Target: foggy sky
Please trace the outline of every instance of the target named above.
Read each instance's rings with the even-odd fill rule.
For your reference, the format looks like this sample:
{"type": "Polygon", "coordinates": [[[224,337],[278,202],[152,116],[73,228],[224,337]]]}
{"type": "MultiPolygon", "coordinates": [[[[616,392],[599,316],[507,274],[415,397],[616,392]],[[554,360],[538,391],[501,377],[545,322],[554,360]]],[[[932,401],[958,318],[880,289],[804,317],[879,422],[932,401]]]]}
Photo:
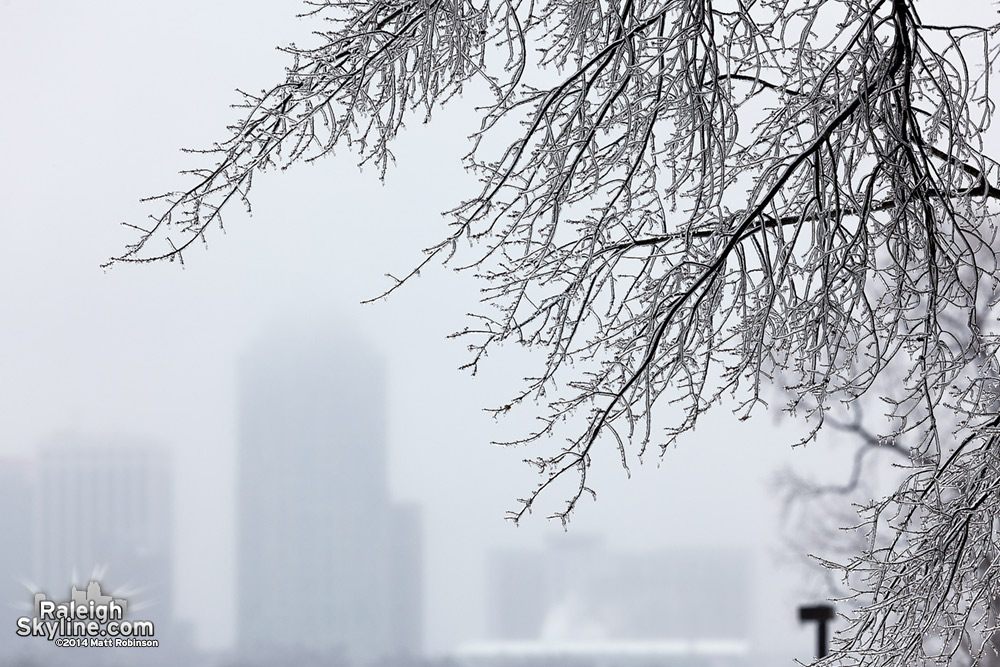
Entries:
{"type": "MultiPolygon", "coordinates": [[[[427,647],[437,652],[483,637],[486,549],[534,546],[563,535],[561,526],[536,513],[516,529],[503,516],[535,483],[534,473],[520,462],[531,450],[505,450],[488,443],[531,428],[531,405],[498,423],[481,408],[500,404],[530,369],[531,356],[514,348],[492,355],[476,379],[455,370],[466,359],[463,343],[446,339],[476,306],[478,286],[471,276],[436,266],[385,302],[359,306],[390,284],[383,273],[405,273],[446,229],[442,215],[476,187],[458,163],[477,124],[469,99],[456,99],[426,127],[416,115],[394,150],[398,160],[384,186],[345,149],[337,157],[256,178],[251,219],[235,207],[228,212],[225,234],[213,228],[208,248],[188,251],[183,269],[175,264],[118,266],[104,273],[98,266],[136,236],[119,222],[141,223],[160,208],[137,200],[186,185],[178,170],[205,164],[179,147],[203,147],[223,138],[239,88],[267,88],[281,76],[285,58],[274,45],[309,40],[295,1],[54,2],[0,1],[0,66],[5,100],[0,127],[0,210],[3,325],[0,329],[2,455],[27,457],[39,442],[57,433],[110,434],[156,441],[173,450],[176,470],[176,604],[179,614],[193,622],[202,647],[229,647],[234,633],[234,472],[237,360],[268,327],[344,326],[363,336],[385,356],[388,378],[389,483],[395,498],[422,503],[425,529],[427,647]]],[[[793,605],[809,601],[793,576],[767,564],[770,552],[779,550],[771,477],[782,465],[843,465],[840,457],[823,457],[823,446],[791,450],[797,432],[768,412],[741,424],[721,408],[661,461],[652,456],[627,479],[614,452],[598,453],[592,479],[599,501],[582,503],[570,526],[571,533],[603,535],[606,544],[623,549],[718,545],[745,548],[762,559],[753,638],[787,648],[789,655],[809,659],[813,631],[796,626],[793,605]]]]}

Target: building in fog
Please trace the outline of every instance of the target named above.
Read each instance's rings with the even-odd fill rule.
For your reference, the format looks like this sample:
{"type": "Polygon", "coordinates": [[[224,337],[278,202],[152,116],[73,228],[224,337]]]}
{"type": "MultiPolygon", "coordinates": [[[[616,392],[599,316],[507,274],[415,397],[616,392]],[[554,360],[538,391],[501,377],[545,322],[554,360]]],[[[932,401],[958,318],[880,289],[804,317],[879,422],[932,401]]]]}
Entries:
{"type": "Polygon", "coordinates": [[[158,637],[164,635],[173,621],[172,497],[170,459],[164,450],[126,440],[110,441],[66,436],[49,441],[37,451],[34,493],[34,583],[53,600],[68,600],[72,584],[84,589],[91,580],[98,580],[105,591],[128,599],[131,617],[154,620],[158,637]]]}
{"type": "Polygon", "coordinates": [[[240,649],[257,654],[296,650],[337,653],[358,663],[393,654],[419,653],[422,633],[420,583],[422,570],[419,519],[415,508],[391,503],[387,488],[384,382],[380,360],[359,343],[330,335],[292,338],[271,338],[243,358],[239,383],[239,425],[237,462],[238,550],[238,641],[240,649]]]}
{"type": "Polygon", "coordinates": [[[0,626],[9,630],[0,634],[0,664],[96,667],[127,664],[129,657],[110,660],[104,650],[68,651],[41,637],[19,637],[14,633],[18,617],[34,617],[37,600],[78,603],[108,595],[123,606],[125,620],[152,621],[158,648],[144,653],[140,663],[154,667],[182,664],[194,667],[204,664],[194,652],[187,627],[174,619],[173,507],[171,458],[164,449],[130,438],[103,438],[63,435],[44,442],[31,460],[0,460],[0,626]]]}
{"type": "Polygon", "coordinates": [[[33,560],[32,543],[34,531],[34,518],[32,507],[34,496],[34,466],[27,460],[0,458],[0,546],[0,628],[7,629],[0,632],[0,656],[8,655],[23,647],[23,642],[10,629],[15,627],[16,619],[30,609],[32,592],[30,588],[34,572],[32,565],[33,560]]]}
{"type": "Polygon", "coordinates": [[[463,646],[453,655],[459,665],[470,667],[740,667],[748,663],[750,625],[750,563],[739,550],[715,549],[667,549],[639,552],[619,552],[603,549],[598,541],[572,536],[536,550],[499,550],[490,555],[488,567],[488,621],[491,640],[463,646]]]}
{"type": "Polygon", "coordinates": [[[752,566],[744,553],[734,549],[665,549],[634,553],[605,550],[599,544],[575,539],[538,550],[505,550],[492,553],[488,569],[489,583],[488,623],[492,638],[502,640],[533,640],[555,642],[640,640],[644,641],[677,640],[685,642],[706,640],[747,641],[751,632],[750,581],[752,566]]]}
{"type": "Polygon", "coordinates": [[[746,667],[749,663],[747,642],[736,640],[631,640],[581,641],[509,641],[481,642],[460,647],[451,658],[461,667],[746,667]]]}

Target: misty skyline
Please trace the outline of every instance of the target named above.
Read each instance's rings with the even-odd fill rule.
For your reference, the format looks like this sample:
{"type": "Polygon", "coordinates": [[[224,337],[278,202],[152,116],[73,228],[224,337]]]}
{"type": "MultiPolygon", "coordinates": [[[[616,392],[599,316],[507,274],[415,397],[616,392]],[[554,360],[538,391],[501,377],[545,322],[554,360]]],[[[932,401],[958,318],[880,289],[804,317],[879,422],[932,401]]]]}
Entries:
{"type": "MultiPolygon", "coordinates": [[[[546,521],[544,506],[515,529],[503,516],[538,481],[522,462],[532,451],[489,444],[532,427],[530,410],[514,411],[497,422],[481,408],[504,404],[530,369],[528,355],[514,348],[487,360],[475,379],[455,369],[469,359],[462,343],[445,337],[466,325],[480,286],[448,269],[432,268],[390,299],[359,307],[390,284],[383,274],[405,272],[421,259],[420,249],[438,238],[445,224],[440,215],[472,181],[458,162],[477,123],[469,110],[475,90],[436,113],[433,128],[413,122],[394,148],[398,159],[383,187],[370,169],[360,174],[350,153],[258,179],[252,218],[234,208],[207,250],[196,249],[177,264],[97,268],[134,236],[118,222],[141,224],[151,210],[137,199],[184,184],[176,172],[192,163],[178,148],[207,146],[233,117],[234,87],[256,88],[281,73],[286,59],[273,46],[302,38],[299,2],[117,3],[102,1],[83,5],[0,4],[4,81],[20,101],[5,108],[0,140],[6,154],[0,179],[0,222],[7,235],[0,264],[6,316],[0,334],[2,457],[24,458],[54,433],[119,434],[165,443],[174,459],[176,485],[174,551],[177,614],[191,621],[200,647],[232,648],[236,637],[236,479],[239,359],[264,335],[286,321],[300,327],[351,329],[386,358],[387,487],[396,499],[420,503],[424,515],[426,648],[435,655],[487,636],[487,554],[492,548],[530,549],[565,536],[560,524],[546,521]]],[[[612,452],[600,452],[592,479],[599,501],[582,503],[569,527],[570,534],[596,534],[623,550],[654,550],[673,546],[738,547],[761,553],[768,596],[751,632],[794,657],[809,657],[814,637],[795,620],[794,606],[813,594],[769,558],[782,552],[771,476],[785,464],[833,473],[850,465],[825,444],[792,450],[793,428],[767,413],[744,423],[719,412],[660,461],[653,453],[627,477],[612,452]]]]}

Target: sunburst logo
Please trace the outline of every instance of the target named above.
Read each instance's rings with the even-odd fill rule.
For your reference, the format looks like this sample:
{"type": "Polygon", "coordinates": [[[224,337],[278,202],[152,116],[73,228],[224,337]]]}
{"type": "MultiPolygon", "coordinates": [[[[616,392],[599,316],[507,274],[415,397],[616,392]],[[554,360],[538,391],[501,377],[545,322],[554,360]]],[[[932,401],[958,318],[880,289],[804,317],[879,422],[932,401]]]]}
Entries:
{"type": "Polygon", "coordinates": [[[79,646],[108,647],[112,646],[129,647],[159,646],[158,640],[153,637],[155,631],[153,622],[148,620],[125,620],[129,601],[122,597],[114,597],[103,592],[99,581],[91,580],[84,590],[74,584],[71,588],[69,599],[64,602],[56,602],[40,591],[34,594],[34,616],[21,616],[17,621],[17,637],[43,637],[58,646],[75,647],[79,646]]]}

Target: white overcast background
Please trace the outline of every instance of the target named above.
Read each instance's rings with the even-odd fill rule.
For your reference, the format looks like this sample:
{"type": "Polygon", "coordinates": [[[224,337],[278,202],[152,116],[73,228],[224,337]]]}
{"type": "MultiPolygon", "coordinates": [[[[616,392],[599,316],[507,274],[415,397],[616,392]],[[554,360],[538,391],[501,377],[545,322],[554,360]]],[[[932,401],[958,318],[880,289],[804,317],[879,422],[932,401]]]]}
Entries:
{"type": "MultiPolygon", "coordinates": [[[[225,650],[234,641],[236,363],[261,333],[281,322],[297,328],[332,321],[361,333],[386,358],[391,488],[397,498],[422,504],[425,530],[425,645],[434,654],[485,637],[485,551],[495,547],[537,546],[562,535],[562,527],[535,514],[517,528],[502,517],[537,481],[521,460],[532,452],[491,447],[489,441],[531,428],[531,406],[497,423],[481,408],[500,404],[530,367],[530,356],[514,348],[492,355],[476,378],[455,369],[466,359],[464,343],[446,338],[475,306],[479,288],[472,276],[436,266],[385,302],[358,305],[389,285],[383,274],[406,272],[445,228],[444,212],[476,187],[459,163],[477,123],[470,99],[456,99],[427,125],[416,115],[394,149],[399,161],[382,185],[373,169],[359,172],[351,152],[256,178],[252,217],[230,209],[225,233],[211,229],[208,248],[188,251],[185,268],[169,263],[98,268],[136,236],[120,222],[142,223],[159,208],[137,200],[187,185],[178,170],[206,165],[198,156],[181,154],[180,147],[201,148],[224,138],[238,87],[255,92],[279,80],[288,59],[274,47],[293,41],[307,46],[311,23],[294,17],[302,7],[296,0],[86,2],[0,1],[0,150],[0,307],[0,457],[29,457],[37,444],[53,434],[114,435],[156,441],[171,449],[175,466],[175,576],[177,613],[194,624],[199,646],[225,650]]],[[[608,548],[632,550],[698,545],[741,547],[758,562],[752,625],[756,648],[809,660],[815,631],[796,622],[796,604],[814,601],[792,570],[770,559],[781,552],[772,476],[784,466],[849,468],[847,448],[829,445],[792,449],[797,432],[772,409],[745,423],[718,409],[661,461],[652,456],[627,479],[613,452],[600,454],[592,478],[599,501],[582,503],[570,526],[571,534],[602,535],[608,548]]]]}

